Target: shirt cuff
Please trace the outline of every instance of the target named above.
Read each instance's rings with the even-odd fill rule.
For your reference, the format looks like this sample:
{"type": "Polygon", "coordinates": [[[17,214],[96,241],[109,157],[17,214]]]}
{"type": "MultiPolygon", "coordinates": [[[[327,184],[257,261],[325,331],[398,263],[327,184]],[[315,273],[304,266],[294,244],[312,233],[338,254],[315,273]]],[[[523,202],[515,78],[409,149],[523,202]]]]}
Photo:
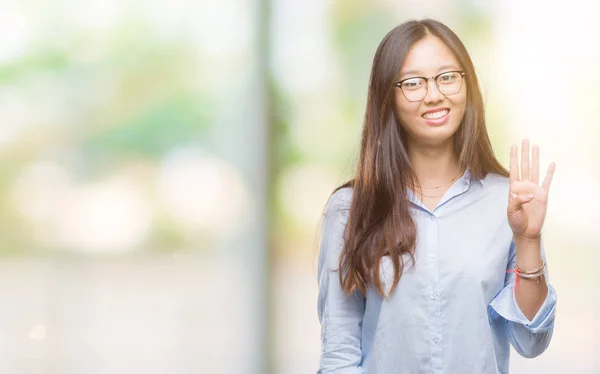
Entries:
{"type": "Polygon", "coordinates": [[[514,291],[514,286],[510,285],[503,288],[490,304],[488,308],[490,323],[500,316],[509,321],[523,325],[526,328],[533,333],[553,330],[556,306],[556,293],[551,285],[548,285],[548,293],[544,302],[532,320],[529,320],[523,313],[519,307],[516,300],[514,291]]]}

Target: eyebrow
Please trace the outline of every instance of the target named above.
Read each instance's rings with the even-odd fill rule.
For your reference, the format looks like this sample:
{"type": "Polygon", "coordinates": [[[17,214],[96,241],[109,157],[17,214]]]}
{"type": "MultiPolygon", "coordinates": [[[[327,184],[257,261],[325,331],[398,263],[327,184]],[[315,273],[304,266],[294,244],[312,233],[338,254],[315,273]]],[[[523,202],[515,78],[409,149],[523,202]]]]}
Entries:
{"type": "MultiPolygon", "coordinates": [[[[408,75],[415,76],[423,76],[421,72],[417,70],[409,70],[402,72],[399,77],[403,77],[408,75]]],[[[450,64],[449,65],[445,65],[441,66],[438,70],[438,72],[441,72],[445,70],[460,70],[456,65],[450,64]]]]}

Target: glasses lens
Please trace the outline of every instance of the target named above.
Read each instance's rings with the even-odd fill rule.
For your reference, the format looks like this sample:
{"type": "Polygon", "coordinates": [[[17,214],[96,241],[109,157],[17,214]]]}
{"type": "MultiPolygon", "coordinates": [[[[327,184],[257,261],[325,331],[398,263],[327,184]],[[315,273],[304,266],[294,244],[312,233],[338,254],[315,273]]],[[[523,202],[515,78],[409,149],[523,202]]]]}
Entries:
{"type": "Polygon", "coordinates": [[[462,84],[462,75],[458,72],[449,72],[441,75],[437,78],[437,85],[441,93],[445,95],[452,95],[457,93],[460,91],[462,84]]]}
{"type": "Polygon", "coordinates": [[[401,88],[407,100],[412,101],[419,101],[423,99],[426,95],[427,91],[427,83],[424,79],[420,78],[412,78],[406,80],[402,82],[401,88]]]}

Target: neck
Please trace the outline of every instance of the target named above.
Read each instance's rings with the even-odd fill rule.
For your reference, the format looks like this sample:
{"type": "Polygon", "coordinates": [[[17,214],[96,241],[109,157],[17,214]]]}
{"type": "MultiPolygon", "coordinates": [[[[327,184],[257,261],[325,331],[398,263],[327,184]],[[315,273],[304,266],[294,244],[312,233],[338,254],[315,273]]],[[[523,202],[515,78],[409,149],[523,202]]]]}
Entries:
{"type": "Polygon", "coordinates": [[[444,145],[435,147],[423,145],[410,144],[408,148],[408,153],[411,163],[412,168],[417,177],[418,183],[424,186],[434,185],[448,182],[455,177],[461,172],[459,163],[454,151],[452,141],[448,141],[444,145]]]}

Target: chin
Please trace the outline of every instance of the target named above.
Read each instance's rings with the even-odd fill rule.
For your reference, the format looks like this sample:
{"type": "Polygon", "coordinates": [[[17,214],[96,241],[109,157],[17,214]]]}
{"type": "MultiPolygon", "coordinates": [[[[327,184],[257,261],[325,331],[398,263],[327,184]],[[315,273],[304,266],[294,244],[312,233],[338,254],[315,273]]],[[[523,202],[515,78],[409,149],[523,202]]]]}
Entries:
{"type": "Polygon", "coordinates": [[[451,141],[453,141],[453,138],[456,132],[456,129],[451,129],[447,128],[443,129],[441,128],[437,128],[436,131],[427,131],[418,135],[413,137],[418,142],[425,145],[430,146],[442,146],[451,141]]]}
{"type": "Polygon", "coordinates": [[[434,126],[424,123],[420,116],[410,122],[410,126],[402,126],[413,142],[431,147],[442,146],[449,141],[453,140],[455,134],[460,127],[460,123],[456,123],[452,117],[445,123],[440,125],[434,126]]]}

